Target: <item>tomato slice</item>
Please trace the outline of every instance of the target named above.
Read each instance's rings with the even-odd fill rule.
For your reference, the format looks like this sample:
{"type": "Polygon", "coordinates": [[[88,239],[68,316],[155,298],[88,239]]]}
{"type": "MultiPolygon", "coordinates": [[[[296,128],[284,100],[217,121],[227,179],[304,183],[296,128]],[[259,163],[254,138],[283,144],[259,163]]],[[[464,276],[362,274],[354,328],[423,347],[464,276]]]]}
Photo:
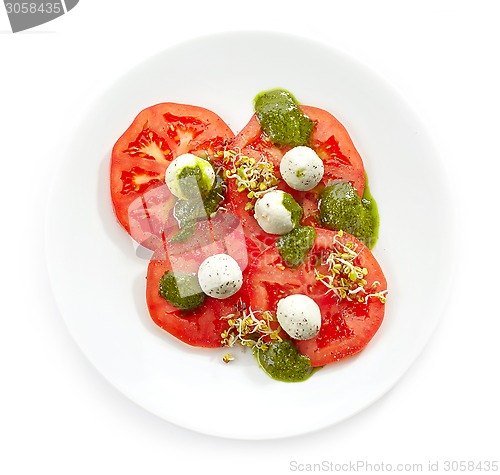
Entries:
{"type": "MultiPolygon", "coordinates": [[[[307,106],[300,106],[303,113],[315,122],[311,137],[310,147],[315,150],[324,163],[325,172],[322,181],[312,190],[304,192],[291,189],[281,178],[279,168],[282,157],[291,147],[276,146],[265,135],[255,114],[241,132],[231,141],[229,148],[239,151],[244,155],[257,159],[265,160],[274,164],[274,173],[280,181],[278,188],[291,194],[302,207],[304,212],[302,225],[319,225],[318,212],[318,202],[321,191],[335,180],[348,180],[353,186],[361,198],[363,196],[365,181],[364,167],[363,162],[344,126],[329,112],[315,107],[307,106]]],[[[235,180],[229,179],[229,197],[236,211],[241,218],[248,236],[254,240],[262,250],[276,241],[276,237],[271,236],[262,230],[253,216],[253,211],[245,209],[249,200],[246,191],[238,192],[235,180]]]]}
{"type": "Polygon", "coordinates": [[[325,261],[336,245],[334,239],[343,244],[350,242],[354,243],[358,255],[352,263],[368,270],[365,288],[376,287],[377,292],[387,290],[387,283],[381,268],[370,250],[354,237],[344,233],[341,237],[338,232],[316,228],[317,238],[304,264],[295,269],[287,267],[275,245],[264,251],[252,264],[248,279],[248,287],[250,291],[250,304],[253,310],[258,310],[276,312],[277,304],[280,299],[293,294],[304,294],[309,296],[319,305],[322,315],[322,324],[319,334],[313,339],[302,341],[295,340],[299,351],[310,358],[312,366],[317,367],[346,357],[362,350],[372,338],[382,323],[386,306],[378,297],[369,297],[366,302],[350,301],[338,297],[332,292],[327,292],[328,288],[316,278],[315,270],[325,275],[328,267],[325,261]]]}
{"type": "Polygon", "coordinates": [[[221,347],[221,333],[228,328],[227,320],[220,318],[236,312],[241,303],[248,305],[248,294],[246,284],[250,261],[259,253],[251,241],[246,240],[239,220],[233,213],[218,213],[214,218],[198,223],[196,231],[190,239],[185,242],[175,242],[167,243],[156,250],[148,266],[146,296],[147,304],[151,317],[156,324],[175,337],[189,345],[203,347],[221,347]],[[225,253],[231,255],[238,263],[243,272],[244,285],[234,296],[221,300],[207,296],[202,306],[190,311],[181,311],[159,295],[159,281],[167,271],[181,271],[189,273],[196,273],[202,261],[213,254],[225,253]]]}
{"type": "Polygon", "coordinates": [[[185,153],[192,153],[216,162],[216,154],[223,149],[234,135],[221,118],[213,112],[200,107],[171,103],[161,103],[148,108],[139,113],[130,126],[114,145],[111,160],[111,197],[115,213],[119,222],[137,242],[153,250],[178,231],[175,222],[171,217],[171,211],[176,200],[164,183],[166,169],[171,161],[178,156],[185,153]]]}

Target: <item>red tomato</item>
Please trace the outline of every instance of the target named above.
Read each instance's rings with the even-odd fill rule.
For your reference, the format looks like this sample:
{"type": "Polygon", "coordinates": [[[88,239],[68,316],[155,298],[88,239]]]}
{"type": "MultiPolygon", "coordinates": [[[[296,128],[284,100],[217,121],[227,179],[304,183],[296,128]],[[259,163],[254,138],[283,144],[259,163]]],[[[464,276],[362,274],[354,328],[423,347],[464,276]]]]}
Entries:
{"type": "MultiPolygon", "coordinates": [[[[325,171],[322,181],[313,190],[306,192],[294,190],[287,185],[281,178],[279,168],[282,157],[291,147],[277,146],[272,143],[264,133],[255,114],[246,126],[230,143],[229,148],[239,151],[244,155],[258,159],[263,159],[273,163],[275,174],[280,180],[278,188],[291,194],[303,208],[304,213],[302,224],[307,225],[319,224],[318,215],[318,202],[319,196],[324,187],[336,180],[342,179],[351,182],[358,194],[362,197],[365,185],[365,178],[363,162],[344,126],[330,113],[321,109],[309,106],[300,106],[303,113],[315,122],[311,137],[310,147],[315,150],[324,163],[325,171]]],[[[241,218],[247,233],[262,249],[275,242],[276,238],[264,232],[260,227],[253,216],[253,210],[244,210],[248,201],[247,192],[238,192],[234,180],[229,180],[229,197],[235,210],[241,218]]]]}
{"type": "Polygon", "coordinates": [[[252,240],[261,251],[275,244],[279,236],[266,233],[260,226],[254,217],[253,210],[246,210],[245,207],[249,201],[246,196],[249,191],[238,192],[235,183],[235,181],[230,179],[228,182],[228,197],[235,212],[240,218],[246,234],[248,238],[252,240]]]}
{"type": "Polygon", "coordinates": [[[153,250],[177,231],[171,211],[176,199],[170,192],[164,183],[165,171],[171,161],[178,156],[185,153],[192,153],[214,161],[217,152],[223,150],[226,144],[235,135],[219,116],[208,110],[200,107],[170,103],[162,103],[143,110],[116,143],[112,151],[111,166],[111,195],[115,213],[119,222],[136,241],[153,250]]]}
{"type": "MultiPolygon", "coordinates": [[[[328,273],[325,261],[333,248],[334,238],[338,233],[328,230],[316,228],[317,238],[304,264],[295,269],[286,266],[276,247],[271,247],[262,253],[252,264],[248,280],[248,286],[250,294],[250,304],[253,310],[269,310],[275,313],[279,299],[294,294],[304,294],[310,297],[319,305],[322,315],[322,325],[319,333],[315,338],[304,341],[294,340],[300,352],[310,358],[312,366],[321,366],[359,352],[366,346],[381,325],[386,307],[379,299],[374,297],[368,298],[367,302],[354,302],[339,298],[332,292],[326,294],[327,289],[322,282],[316,279],[315,269],[322,274],[328,273]]],[[[337,238],[343,245],[350,241],[357,246],[356,250],[359,254],[354,261],[355,265],[368,269],[366,289],[376,281],[380,282],[376,289],[377,293],[387,289],[386,280],[380,267],[370,250],[354,237],[344,233],[342,237],[337,238]]]]}
{"type": "Polygon", "coordinates": [[[156,250],[149,264],[147,275],[146,300],[151,317],[157,325],[185,343],[195,346],[206,347],[221,347],[221,333],[228,328],[227,320],[219,318],[235,312],[239,303],[248,304],[248,295],[245,284],[248,272],[248,263],[255,258],[257,251],[251,242],[246,240],[240,223],[236,216],[229,213],[218,213],[214,219],[198,223],[196,231],[190,239],[181,243],[168,243],[156,250]],[[194,310],[186,311],[179,310],[159,295],[159,282],[165,273],[172,270],[190,273],[196,273],[202,261],[213,254],[225,253],[231,255],[238,263],[243,272],[244,285],[236,294],[226,299],[221,300],[206,296],[203,305],[194,310]]]}

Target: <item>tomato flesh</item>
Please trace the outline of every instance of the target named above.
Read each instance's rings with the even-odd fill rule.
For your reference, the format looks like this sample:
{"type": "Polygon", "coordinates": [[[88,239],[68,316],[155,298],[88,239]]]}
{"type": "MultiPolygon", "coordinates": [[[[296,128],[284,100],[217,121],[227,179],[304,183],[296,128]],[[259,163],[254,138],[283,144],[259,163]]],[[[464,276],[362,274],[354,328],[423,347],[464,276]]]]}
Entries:
{"type": "MultiPolygon", "coordinates": [[[[253,310],[268,310],[275,313],[278,301],[286,296],[294,294],[304,294],[313,299],[321,309],[322,321],[320,332],[315,338],[303,341],[295,340],[299,351],[310,358],[312,366],[317,367],[339,360],[362,350],[372,338],[380,326],[384,317],[385,305],[377,298],[369,298],[366,303],[341,299],[332,292],[327,293],[327,289],[322,282],[316,279],[315,270],[325,275],[328,271],[325,260],[333,248],[334,239],[338,232],[316,228],[316,241],[305,262],[297,268],[287,267],[275,246],[263,251],[252,264],[248,279],[248,286],[250,293],[250,304],[253,310]]],[[[345,244],[350,241],[354,243],[359,254],[354,264],[368,269],[366,289],[378,280],[377,291],[381,291],[387,288],[386,280],[380,267],[370,250],[354,237],[344,233],[342,237],[338,236],[337,240],[345,244]]]]}
{"type": "MultiPolygon", "coordinates": [[[[204,347],[221,347],[221,333],[229,328],[227,321],[221,317],[234,313],[243,305],[249,306],[255,311],[275,311],[279,300],[291,294],[308,294],[319,306],[323,315],[320,333],[313,339],[295,342],[300,352],[310,358],[313,367],[321,366],[359,352],[368,344],[382,323],[385,306],[379,298],[370,298],[365,302],[349,301],[338,297],[316,278],[316,272],[327,273],[326,257],[333,250],[334,240],[354,243],[358,253],[355,264],[368,270],[366,288],[372,287],[378,280],[377,291],[386,290],[387,283],[379,265],[368,248],[352,236],[318,228],[318,201],[325,186],[337,180],[348,180],[362,198],[365,185],[364,165],[347,131],[339,121],[326,111],[311,106],[300,106],[302,112],[315,123],[309,145],[324,162],[325,172],[321,182],[312,190],[303,192],[291,189],[282,179],[279,170],[281,159],[290,147],[274,145],[264,133],[255,115],[236,137],[218,115],[204,108],[172,103],[162,103],[145,109],[139,114],[113,147],[111,163],[111,196],[117,220],[137,242],[155,251],[148,267],[146,298],[152,320],[160,327],[178,339],[190,345],[204,347]],[[228,197],[216,215],[196,223],[195,231],[186,241],[176,242],[170,239],[180,230],[172,212],[176,200],[164,182],[166,168],[180,154],[193,153],[209,160],[217,167],[221,165],[220,151],[234,149],[243,155],[272,163],[278,182],[277,188],[290,193],[303,208],[302,225],[313,225],[316,229],[316,241],[305,262],[297,268],[287,267],[275,244],[278,236],[266,233],[261,229],[248,206],[247,190],[239,192],[234,179],[227,180],[228,197]],[[169,271],[196,273],[200,265],[207,257],[221,253],[228,254],[235,258],[243,272],[244,285],[234,296],[221,300],[207,296],[202,306],[189,311],[177,309],[159,294],[159,280],[169,271]]],[[[289,338],[282,330],[281,336],[289,338]]]]}
{"type": "Polygon", "coordinates": [[[222,151],[234,134],[221,118],[211,111],[200,107],[170,103],[161,103],[141,111],[125,132],[118,140],[113,148],[111,162],[111,194],[114,210],[119,222],[138,243],[153,250],[174,235],[178,230],[171,216],[171,212],[176,200],[165,185],[165,170],[173,159],[184,153],[192,153],[208,159],[214,163],[218,161],[217,153],[222,151]]]}
{"type": "Polygon", "coordinates": [[[191,238],[185,242],[176,242],[166,243],[156,250],[148,266],[146,296],[150,316],[157,325],[178,339],[192,346],[207,347],[221,347],[221,333],[228,328],[227,320],[220,318],[233,313],[243,304],[248,305],[248,294],[246,283],[249,270],[249,263],[258,253],[253,243],[245,238],[239,219],[233,213],[218,213],[214,218],[200,222],[191,238]],[[159,281],[167,271],[179,271],[196,274],[201,263],[208,257],[220,253],[228,254],[236,260],[243,272],[244,286],[231,297],[221,300],[206,296],[203,306],[189,311],[179,310],[159,295],[159,281]]]}

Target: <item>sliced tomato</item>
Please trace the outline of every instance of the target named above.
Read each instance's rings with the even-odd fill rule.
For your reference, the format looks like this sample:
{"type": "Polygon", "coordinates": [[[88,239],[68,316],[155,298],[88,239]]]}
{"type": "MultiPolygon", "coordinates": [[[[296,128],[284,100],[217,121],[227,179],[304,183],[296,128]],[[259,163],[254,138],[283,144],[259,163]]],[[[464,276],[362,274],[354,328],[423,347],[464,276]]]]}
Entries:
{"type": "Polygon", "coordinates": [[[335,180],[345,180],[350,182],[361,198],[363,195],[365,184],[365,175],[363,162],[361,157],[355,147],[350,136],[346,129],[333,115],[328,112],[318,108],[310,106],[301,106],[301,111],[316,123],[312,135],[310,145],[324,162],[325,172],[321,183],[323,187],[328,185],[335,180]]]}
{"type": "MultiPolygon", "coordinates": [[[[302,224],[307,225],[319,224],[318,213],[318,202],[321,192],[327,185],[336,180],[346,180],[352,183],[358,194],[362,197],[365,185],[364,165],[345,127],[330,113],[321,109],[309,106],[300,106],[303,113],[315,122],[309,146],[314,149],[324,163],[325,172],[322,180],[312,191],[302,192],[290,188],[281,178],[279,170],[281,160],[283,156],[291,147],[275,146],[264,133],[256,116],[254,114],[245,128],[230,142],[229,148],[239,151],[244,155],[257,159],[266,160],[273,163],[275,175],[280,179],[278,188],[291,194],[302,207],[304,212],[302,224]]],[[[276,240],[260,228],[253,215],[253,211],[245,209],[248,202],[247,191],[239,192],[233,180],[229,180],[229,196],[235,210],[241,217],[248,235],[263,249],[276,240]]]]}
{"type": "Polygon", "coordinates": [[[153,250],[176,232],[175,221],[171,220],[171,211],[176,199],[170,192],[164,182],[166,169],[171,161],[178,156],[185,153],[193,153],[213,161],[217,159],[216,154],[223,149],[234,135],[230,129],[218,115],[206,109],[194,106],[170,103],[162,103],[148,108],[139,113],[130,126],[118,140],[113,148],[111,160],[111,194],[113,205],[118,221],[136,241],[153,250]]]}
{"type": "Polygon", "coordinates": [[[215,218],[198,223],[196,231],[190,239],[185,242],[169,242],[156,250],[149,264],[147,278],[146,300],[151,317],[156,324],[175,337],[190,345],[204,347],[221,347],[221,333],[228,328],[227,320],[220,318],[236,312],[241,302],[248,306],[248,292],[245,284],[249,270],[248,263],[259,253],[251,241],[246,240],[239,220],[233,213],[218,213],[215,218]],[[221,253],[229,254],[237,261],[243,271],[244,285],[236,294],[226,299],[220,300],[207,296],[202,306],[190,311],[181,311],[159,295],[159,281],[167,271],[180,271],[195,274],[203,260],[212,255],[221,253]]]}
{"type": "Polygon", "coordinates": [[[366,289],[376,284],[377,293],[387,289],[386,279],[378,263],[370,250],[354,237],[344,233],[342,237],[333,231],[316,228],[317,238],[305,262],[296,269],[287,267],[275,245],[264,251],[252,264],[248,279],[248,286],[250,293],[250,304],[253,310],[268,310],[275,313],[278,301],[286,296],[294,294],[304,294],[313,299],[320,306],[322,317],[322,325],[319,333],[315,338],[304,341],[295,341],[300,352],[310,358],[312,366],[322,366],[328,363],[339,360],[362,350],[372,338],[380,326],[384,316],[385,306],[378,297],[369,297],[366,302],[354,302],[339,298],[332,292],[327,293],[327,289],[322,282],[316,279],[315,269],[322,274],[327,274],[326,259],[334,247],[334,238],[344,244],[350,241],[355,244],[358,255],[353,264],[368,269],[366,289]]]}

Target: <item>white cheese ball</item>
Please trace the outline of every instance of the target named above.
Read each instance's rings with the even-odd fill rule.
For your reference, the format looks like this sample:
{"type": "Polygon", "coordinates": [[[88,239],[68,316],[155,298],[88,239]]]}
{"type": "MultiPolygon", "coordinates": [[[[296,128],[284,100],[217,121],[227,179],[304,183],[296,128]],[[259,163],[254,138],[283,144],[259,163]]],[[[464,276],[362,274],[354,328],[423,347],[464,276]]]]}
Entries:
{"type": "Polygon", "coordinates": [[[199,268],[198,273],[198,280],[201,288],[204,293],[216,299],[225,299],[235,294],[241,287],[243,283],[243,278],[241,269],[235,259],[226,254],[216,254],[205,259],[199,268]]]}
{"type": "Polygon", "coordinates": [[[286,152],[281,161],[280,166],[280,172],[285,182],[293,189],[301,191],[308,191],[314,188],[321,180],[324,174],[324,163],[314,150],[306,146],[297,146],[286,152]]]}
{"type": "MultiPolygon", "coordinates": [[[[166,184],[170,191],[177,197],[183,199],[189,199],[182,190],[181,179],[181,173],[184,168],[198,168],[201,170],[202,180],[202,185],[205,190],[206,191],[210,190],[215,180],[215,173],[213,167],[208,161],[189,153],[185,153],[175,158],[169,165],[166,170],[165,179],[166,184]]],[[[186,178],[184,186],[196,185],[193,178],[186,178]],[[194,183],[190,183],[192,179],[194,183]]]]}
{"type": "Polygon", "coordinates": [[[299,340],[307,340],[315,337],[319,332],[321,325],[321,314],[320,309],[314,300],[307,296],[302,294],[294,294],[280,300],[277,305],[277,318],[281,327],[291,338],[299,340]]]}
{"type": "Polygon", "coordinates": [[[283,205],[284,192],[280,190],[275,190],[267,193],[257,200],[255,204],[254,213],[255,218],[262,229],[266,232],[272,234],[284,234],[290,232],[294,227],[291,212],[283,205]]]}

